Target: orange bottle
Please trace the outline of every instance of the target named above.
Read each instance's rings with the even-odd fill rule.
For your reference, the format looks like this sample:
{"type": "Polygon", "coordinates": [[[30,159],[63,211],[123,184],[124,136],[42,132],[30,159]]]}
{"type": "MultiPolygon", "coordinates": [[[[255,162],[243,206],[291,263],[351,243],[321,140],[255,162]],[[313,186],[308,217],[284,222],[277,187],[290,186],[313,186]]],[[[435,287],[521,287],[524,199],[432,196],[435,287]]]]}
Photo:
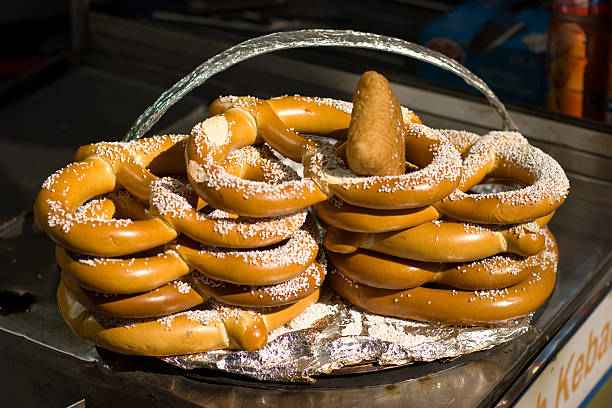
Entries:
{"type": "Polygon", "coordinates": [[[609,64],[608,53],[610,34],[607,2],[586,0],[558,0],[553,3],[554,14],[549,25],[548,51],[549,55],[549,92],[547,98],[547,107],[552,110],[579,117],[586,117],[605,121],[608,90],[609,64]]]}

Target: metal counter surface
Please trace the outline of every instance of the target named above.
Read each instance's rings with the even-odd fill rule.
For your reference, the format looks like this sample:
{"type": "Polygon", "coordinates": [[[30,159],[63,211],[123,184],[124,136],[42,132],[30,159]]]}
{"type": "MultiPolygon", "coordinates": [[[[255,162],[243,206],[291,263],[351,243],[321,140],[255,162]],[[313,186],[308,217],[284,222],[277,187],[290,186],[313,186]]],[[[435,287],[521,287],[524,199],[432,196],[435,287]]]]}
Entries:
{"type": "MultiPolygon", "coordinates": [[[[314,385],[265,383],[206,370],[182,371],[151,358],[124,357],[95,348],[75,337],[62,320],[55,305],[55,293],[59,272],[54,263],[54,246],[48,238],[34,227],[28,207],[44,177],[68,161],[76,145],[90,141],[93,135],[78,133],[95,127],[97,136],[127,129],[134,118],[162,89],[89,68],[72,71],[62,79],[21,100],[0,113],[4,128],[28,127],[21,121],[29,116],[37,118],[31,131],[44,133],[45,139],[0,139],[0,148],[5,175],[21,193],[24,213],[0,226],[0,290],[3,308],[0,318],[0,354],[3,360],[2,375],[5,380],[3,395],[8,404],[27,406],[66,406],[86,397],[87,407],[115,405],[133,407],[171,404],[175,406],[276,406],[280,405],[319,406],[325,405],[361,407],[378,406],[422,406],[425,399],[429,406],[489,406],[498,400],[554,335],[580,306],[588,302],[588,294],[609,282],[612,271],[612,207],[572,191],[567,201],[550,223],[559,245],[560,261],[557,286],[551,298],[536,314],[530,331],[516,340],[495,348],[453,360],[388,369],[366,374],[321,377],[314,385]],[[97,117],[119,89],[131,95],[124,111],[113,120],[102,121],[97,117]],[[64,108],[53,103],[60,96],[73,94],[75,88],[82,89],[82,99],[74,103],[77,114],[64,116],[54,123],[64,108]],[[28,150],[34,152],[35,166],[30,166],[21,159],[28,150]],[[47,141],[63,138],[63,144],[52,144],[47,141]],[[17,168],[9,166],[19,161],[17,168]]],[[[166,122],[167,126],[190,114],[198,116],[203,101],[193,98],[166,122]]]]}

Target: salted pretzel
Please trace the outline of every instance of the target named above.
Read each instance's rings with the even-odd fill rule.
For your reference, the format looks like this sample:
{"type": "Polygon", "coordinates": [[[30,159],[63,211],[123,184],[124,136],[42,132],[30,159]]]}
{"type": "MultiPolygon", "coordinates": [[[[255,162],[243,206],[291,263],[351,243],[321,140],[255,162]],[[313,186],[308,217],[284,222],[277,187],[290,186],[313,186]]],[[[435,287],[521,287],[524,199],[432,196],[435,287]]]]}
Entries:
{"type": "Polygon", "coordinates": [[[316,215],[326,223],[336,228],[348,231],[357,232],[369,232],[374,233],[401,230],[419,225],[426,222],[438,219],[441,216],[434,206],[429,206],[395,210],[378,210],[352,206],[334,198],[315,205],[316,215]]]}
{"type": "MultiPolygon", "coordinates": [[[[220,115],[229,110],[236,109],[249,112],[255,119],[259,138],[264,140],[274,149],[286,157],[300,163],[305,153],[314,146],[313,142],[300,134],[323,136],[344,141],[347,137],[347,132],[350,124],[353,107],[352,103],[334,99],[294,95],[277,97],[265,100],[252,97],[226,96],[216,99],[209,107],[209,117],[220,115]]],[[[405,123],[422,123],[416,114],[408,109],[401,107],[402,116],[405,123]]]]}
{"type": "Polygon", "coordinates": [[[491,132],[473,143],[469,148],[463,161],[463,173],[458,188],[434,206],[441,212],[451,218],[470,222],[490,224],[509,224],[529,221],[550,213],[555,210],[564,202],[569,190],[569,182],[562,168],[553,158],[529,144],[525,138],[516,132],[491,132]],[[467,191],[486,178],[490,177],[517,181],[526,187],[514,190],[482,194],[466,194],[467,191]]]}
{"type": "Polygon", "coordinates": [[[467,291],[448,289],[431,288],[421,286],[405,290],[381,289],[354,282],[339,272],[330,273],[327,280],[338,294],[359,308],[378,314],[421,321],[473,326],[494,324],[525,315],[535,310],[550,296],[555,284],[558,259],[557,246],[551,233],[546,230],[546,243],[543,251],[525,260],[529,274],[525,279],[511,286],[502,289],[467,291]]]}
{"type": "Polygon", "coordinates": [[[150,256],[126,258],[117,258],[78,256],[70,253],[60,246],[56,246],[56,259],[64,274],[80,286],[91,291],[110,294],[131,294],[153,290],[190,273],[190,268],[173,249],[162,251],[150,256]]]}
{"type": "Polygon", "coordinates": [[[231,174],[221,163],[236,149],[248,145],[256,140],[255,129],[247,136],[243,130],[244,124],[255,120],[248,113],[237,109],[230,109],[228,113],[215,116],[195,126],[187,143],[186,154],[189,181],[196,193],[215,208],[249,217],[266,217],[282,215],[302,210],[317,202],[324,200],[325,196],[310,179],[301,179],[290,167],[283,165],[272,165],[272,161],[264,155],[256,154],[259,150],[252,149],[253,155],[246,159],[244,168],[248,169],[254,165],[263,169],[263,174],[231,174]],[[209,124],[214,121],[215,127],[209,124]]]}
{"type": "Polygon", "coordinates": [[[63,273],[62,277],[65,285],[82,304],[92,311],[123,318],[137,318],[158,317],[183,311],[201,304],[210,298],[214,298],[222,303],[230,305],[255,308],[283,306],[294,303],[310,295],[320,288],[325,276],[325,270],[320,264],[313,262],[300,274],[286,281],[275,284],[262,286],[240,286],[210,279],[196,272],[187,275],[152,290],[140,293],[119,295],[115,294],[110,295],[84,289],[71,279],[69,274],[63,273]]]}
{"type": "MultiPolygon", "coordinates": [[[[56,250],[56,259],[64,274],[83,288],[106,294],[130,294],[152,290],[186,275],[194,268],[202,272],[209,278],[244,285],[269,285],[287,281],[301,274],[313,263],[318,252],[318,245],[311,232],[314,222],[310,219],[304,229],[297,230],[288,240],[272,247],[255,249],[251,248],[243,250],[207,246],[183,237],[179,242],[166,245],[166,249],[149,254],[127,258],[96,257],[71,254],[59,245],[56,250]]],[[[105,198],[89,202],[77,210],[99,218],[111,218],[114,214],[114,201],[105,198]]],[[[122,201],[132,202],[125,195],[121,194],[122,201]]],[[[230,223],[230,227],[237,227],[230,223]]]]}
{"type": "Polygon", "coordinates": [[[62,272],[62,279],[65,285],[80,303],[92,311],[123,318],[143,318],[158,317],[180,312],[201,304],[206,301],[209,297],[194,288],[193,281],[190,276],[186,276],[149,291],[134,294],[120,295],[110,295],[84,289],[71,279],[68,274],[62,272]]]}
{"type": "MultiPolygon", "coordinates": [[[[156,193],[152,203],[155,214],[149,214],[147,208],[140,204],[141,218],[107,218],[88,215],[87,211],[77,211],[80,205],[95,197],[106,194],[122,187],[149,203],[151,199],[151,188],[160,179],[152,172],[171,173],[185,171],[184,157],[178,153],[184,150],[185,136],[168,135],[154,137],[126,143],[102,143],[81,147],[75,156],[78,161],[56,172],[45,181],[34,205],[34,213],[37,224],[59,245],[77,253],[104,256],[120,256],[144,251],[167,243],[175,239],[182,229],[206,244],[243,247],[264,246],[286,239],[302,224],[306,214],[292,214],[284,219],[264,220],[250,222],[243,220],[232,220],[222,215],[210,220],[187,205],[179,208],[169,202],[164,201],[164,190],[156,193]]],[[[140,205],[133,200],[125,206],[136,208],[140,205]]]]}
{"type": "MultiPolygon", "coordinates": [[[[330,251],[342,253],[351,253],[360,248],[408,259],[429,262],[463,262],[477,260],[501,253],[508,252],[523,256],[530,256],[540,252],[544,244],[544,237],[537,222],[507,226],[485,226],[474,224],[435,220],[405,230],[382,233],[359,233],[349,232],[333,228],[328,229],[323,240],[324,246],[330,251]]],[[[548,216],[540,221],[546,222],[548,216]]]]}
{"type": "Polygon", "coordinates": [[[152,320],[134,320],[108,319],[94,313],[81,304],[61,281],[57,293],[58,307],[65,321],[78,336],[113,351],[125,354],[156,356],[187,354],[203,352],[218,349],[233,349],[254,350],[262,348],[267,342],[268,331],[282,326],[303,312],[306,307],[318,300],[319,290],[308,297],[289,306],[251,311],[214,304],[209,308],[194,309],[152,320]]]}
{"type": "Polygon", "coordinates": [[[302,210],[280,217],[260,218],[255,219],[251,218],[237,217],[233,214],[218,210],[206,214],[196,210],[194,203],[197,198],[193,193],[189,184],[174,178],[164,177],[151,183],[151,213],[162,217],[176,230],[203,244],[222,247],[239,248],[248,248],[268,246],[289,238],[299,229],[306,219],[306,211],[302,210]]]}
{"type": "Polygon", "coordinates": [[[313,262],[300,274],[287,281],[275,284],[263,286],[248,286],[236,285],[212,280],[200,275],[194,280],[194,284],[198,291],[206,296],[213,298],[225,304],[243,307],[270,307],[281,306],[294,303],[309,296],[320,288],[325,277],[325,270],[321,264],[313,262]]]}
{"type": "Polygon", "coordinates": [[[437,129],[437,131],[444,135],[459,152],[463,155],[476,141],[480,139],[479,135],[475,133],[463,130],[449,129],[437,129]]]}
{"type": "Polygon", "coordinates": [[[340,273],[356,283],[383,289],[409,289],[429,283],[433,283],[457,289],[470,290],[482,290],[499,289],[511,286],[523,280],[530,272],[529,268],[531,261],[527,258],[509,254],[497,255],[487,258],[465,263],[446,263],[424,262],[400,258],[365,250],[359,250],[349,254],[343,254],[329,251],[328,255],[331,262],[340,273]]]}
{"type": "Polygon", "coordinates": [[[335,196],[347,203],[355,206],[376,209],[398,209],[422,207],[441,200],[454,190],[460,180],[461,170],[460,154],[444,136],[437,131],[420,124],[410,123],[405,126],[405,146],[409,161],[418,166],[418,170],[399,175],[358,177],[349,169],[331,144],[323,143],[315,150],[310,150],[303,160],[305,175],[314,179],[321,188],[330,196],[335,196]]]}
{"type": "Polygon", "coordinates": [[[213,247],[204,247],[195,243],[183,241],[169,247],[176,251],[185,262],[210,279],[241,285],[271,285],[287,281],[303,273],[314,261],[318,252],[318,245],[310,232],[303,229],[298,231],[290,238],[281,244],[266,248],[235,250],[213,247]]]}

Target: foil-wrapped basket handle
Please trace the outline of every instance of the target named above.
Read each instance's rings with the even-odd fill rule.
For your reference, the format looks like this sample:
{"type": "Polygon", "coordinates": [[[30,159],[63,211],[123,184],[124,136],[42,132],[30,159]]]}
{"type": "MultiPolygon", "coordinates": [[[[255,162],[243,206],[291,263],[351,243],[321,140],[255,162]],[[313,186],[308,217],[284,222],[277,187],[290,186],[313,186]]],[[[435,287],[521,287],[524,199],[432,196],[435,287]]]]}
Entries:
{"type": "Polygon", "coordinates": [[[122,141],[128,141],[141,138],[161,117],[169,108],[196,87],[204,83],[211,77],[238,63],[257,56],[280,50],[310,47],[340,47],[369,49],[388,52],[409,57],[426,62],[455,74],[482,93],[501,116],[504,130],[518,130],[504,106],[482,79],[454,60],[440,53],[417,44],[400,39],[381,35],[345,30],[312,29],[296,31],[280,32],[253,38],[238,44],[207,60],[163,93],[134,123],[122,141]]]}

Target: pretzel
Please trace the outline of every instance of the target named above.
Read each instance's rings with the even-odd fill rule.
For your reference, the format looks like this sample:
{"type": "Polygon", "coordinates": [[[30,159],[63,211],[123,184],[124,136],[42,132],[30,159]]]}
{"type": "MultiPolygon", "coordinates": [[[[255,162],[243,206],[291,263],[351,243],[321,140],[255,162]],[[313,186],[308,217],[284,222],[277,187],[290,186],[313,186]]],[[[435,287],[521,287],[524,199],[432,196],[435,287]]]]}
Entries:
{"type": "Polygon", "coordinates": [[[355,88],[353,98],[353,106],[346,147],[346,158],[350,169],[357,175],[372,176],[401,175],[405,173],[405,152],[403,130],[403,118],[400,106],[386,78],[374,71],[366,71],[360,78],[355,88]],[[377,143],[372,143],[373,139],[377,143]]]}
{"type": "Polygon", "coordinates": [[[85,161],[72,164],[53,174],[44,184],[34,205],[35,223],[60,245],[79,253],[98,254],[104,256],[116,256],[143,251],[169,242],[177,236],[177,232],[159,218],[136,221],[124,219],[89,218],[75,211],[79,205],[93,197],[113,191],[116,186],[116,179],[109,164],[102,158],[94,156],[85,161]]]}
{"type": "Polygon", "coordinates": [[[90,199],[113,191],[121,186],[141,198],[151,199],[151,186],[160,180],[149,169],[162,172],[181,171],[179,151],[183,148],[184,136],[171,135],[154,137],[126,143],[102,143],[81,147],[75,156],[78,161],[56,172],[45,181],[34,205],[34,213],[37,224],[59,245],[77,253],[109,257],[126,255],[148,250],[167,243],[176,238],[181,229],[208,244],[215,245],[246,247],[269,245],[287,238],[300,226],[306,214],[294,214],[284,219],[252,221],[248,227],[242,220],[227,220],[223,215],[211,221],[199,222],[201,217],[193,212],[177,213],[175,207],[163,201],[163,193],[155,194],[153,206],[159,216],[151,216],[143,206],[133,201],[122,205],[140,213],[136,220],[91,216],[85,211],[78,211],[79,206],[90,199]]]}
{"type": "Polygon", "coordinates": [[[469,149],[463,163],[463,171],[461,181],[457,189],[434,206],[441,212],[451,218],[470,222],[492,224],[508,224],[526,222],[543,216],[555,210],[564,202],[569,190],[569,182],[562,168],[554,159],[538,149],[528,144],[527,140],[517,132],[491,132],[475,142],[469,149]],[[464,193],[487,177],[517,180],[527,187],[515,190],[484,194],[468,194],[464,193]]]}
{"type": "Polygon", "coordinates": [[[195,240],[206,245],[235,248],[248,248],[268,246],[277,243],[290,237],[299,229],[306,219],[306,211],[302,210],[282,217],[262,218],[257,219],[240,217],[218,210],[206,214],[196,211],[196,207],[189,202],[195,202],[195,197],[189,185],[171,177],[164,177],[151,183],[151,213],[162,217],[175,229],[195,240]]]}
{"type": "Polygon", "coordinates": [[[263,286],[246,286],[236,285],[209,279],[201,275],[194,280],[194,284],[198,291],[206,296],[214,298],[225,304],[244,307],[267,307],[280,306],[294,303],[308,296],[319,289],[323,282],[325,275],[325,270],[319,263],[313,262],[300,274],[287,281],[271,285],[263,286]]]}
{"type": "Polygon", "coordinates": [[[427,206],[423,207],[394,210],[381,210],[369,209],[352,206],[332,198],[315,206],[316,215],[322,220],[328,224],[336,228],[348,231],[357,232],[369,232],[374,233],[400,230],[413,227],[429,221],[437,220],[441,216],[434,206],[427,206]]]}
{"type": "Polygon", "coordinates": [[[476,141],[480,139],[479,135],[469,131],[452,129],[437,129],[437,131],[447,138],[456,149],[463,155],[476,141]]]}
{"type": "MultiPolygon", "coordinates": [[[[340,200],[333,198],[315,205],[316,215],[328,224],[340,229],[356,232],[383,232],[400,230],[416,226],[428,221],[439,219],[441,215],[434,206],[429,206],[396,210],[380,210],[363,208],[349,205],[340,200]]],[[[451,143],[460,153],[464,153],[468,148],[480,138],[476,133],[451,129],[437,129],[440,133],[448,138],[451,143]]],[[[376,134],[369,141],[374,144],[376,143],[376,134]]]]}
{"type": "Polygon", "coordinates": [[[343,201],[354,206],[376,209],[398,209],[422,207],[441,200],[454,190],[460,180],[461,170],[461,161],[459,153],[445,137],[435,130],[419,124],[411,123],[405,126],[405,147],[409,160],[421,169],[397,176],[382,176],[358,177],[348,169],[331,144],[323,143],[317,149],[309,151],[303,161],[305,175],[314,179],[321,188],[330,196],[334,195],[343,201]]]}
{"type": "Polygon", "coordinates": [[[56,259],[64,274],[80,286],[86,289],[107,294],[129,294],[149,291],[189,274],[190,268],[178,255],[176,251],[170,250],[163,251],[151,256],[135,257],[126,259],[118,258],[101,258],[71,255],[64,248],[56,246],[56,259]]]}
{"type": "MultiPolygon", "coordinates": [[[[283,282],[293,278],[305,271],[314,260],[318,252],[318,245],[309,231],[314,229],[313,220],[309,219],[305,229],[300,229],[285,242],[270,248],[239,250],[215,247],[208,247],[183,237],[178,243],[166,245],[166,249],[147,256],[135,257],[127,259],[84,256],[74,256],[58,245],[56,251],[57,262],[65,274],[83,288],[107,294],[130,294],[152,290],[188,274],[191,268],[196,268],[210,278],[245,285],[268,285],[283,282]]],[[[115,203],[128,202],[119,207],[129,207],[134,214],[134,205],[127,194],[114,194],[112,200],[105,198],[89,202],[77,209],[95,217],[110,218],[114,215],[115,203]]],[[[241,226],[236,227],[243,233],[241,226]]]]}
{"type": "MultiPolygon", "coordinates": [[[[220,115],[229,110],[237,109],[249,112],[256,121],[258,133],[256,143],[264,140],[277,151],[296,162],[301,162],[304,155],[314,144],[308,139],[298,133],[323,136],[339,140],[346,140],[353,107],[352,103],[334,99],[293,95],[295,96],[284,96],[263,100],[253,97],[225,96],[213,101],[209,107],[209,117],[220,115]]],[[[411,110],[401,107],[401,111],[404,121],[408,123],[422,123],[416,114],[411,110]]]]}
{"type": "Polygon", "coordinates": [[[342,253],[352,253],[359,248],[368,249],[378,252],[402,258],[428,262],[465,262],[484,258],[504,252],[513,253],[522,256],[530,256],[540,252],[544,244],[544,237],[537,222],[509,226],[489,227],[480,225],[445,221],[431,221],[406,230],[381,233],[354,233],[332,228],[328,229],[324,237],[323,244],[330,251],[342,253]]]}
{"type": "Polygon", "coordinates": [[[289,280],[301,274],[313,263],[318,251],[318,246],[308,231],[300,230],[286,242],[274,248],[242,251],[232,251],[220,248],[204,247],[200,248],[194,243],[169,245],[167,249],[150,256],[127,258],[105,258],[82,256],[75,257],[58,245],[56,249],[56,259],[64,274],[81,287],[97,292],[109,294],[130,294],[149,291],[187,275],[192,267],[197,269],[210,278],[243,285],[271,285],[289,280]]]}
{"type": "MultiPolygon", "coordinates": [[[[263,179],[258,177],[253,180],[243,179],[249,174],[235,175],[228,172],[220,163],[221,158],[225,159],[231,152],[231,147],[244,145],[240,131],[242,121],[253,120],[246,117],[246,112],[231,121],[226,117],[239,110],[233,109],[226,114],[215,116],[195,126],[187,143],[186,154],[189,181],[196,193],[215,208],[249,217],[268,217],[286,214],[302,210],[317,202],[324,200],[325,196],[310,179],[301,179],[290,167],[279,164],[273,165],[271,160],[263,155],[258,154],[259,150],[251,149],[252,155],[246,158],[244,168],[248,170],[250,166],[256,165],[264,170],[263,179]],[[210,126],[212,121],[221,125],[210,126]]],[[[255,141],[254,135],[248,141],[255,141]]]]}
{"type": "Polygon", "coordinates": [[[80,302],[92,311],[125,318],[136,318],[157,317],[179,312],[201,304],[211,297],[216,299],[225,304],[246,307],[273,307],[286,305],[294,303],[310,295],[321,286],[325,275],[324,267],[317,263],[311,263],[304,272],[284,282],[265,286],[245,286],[235,285],[209,279],[196,272],[146,292],[126,295],[109,295],[83,289],[66,274],[62,275],[64,283],[80,302]]]}
{"type": "Polygon", "coordinates": [[[222,248],[204,247],[183,241],[176,245],[171,246],[185,262],[210,279],[241,285],[272,285],[294,278],[302,273],[313,263],[318,252],[318,246],[311,233],[305,230],[299,230],[285,242],[270,248],[261,248],[253,250],[230,250],[222,248]]]}
{"type": "Polygon", "coordinates": [[[422,286],[405,290],[380,289],[351,281],[339,272],[330,273],[327,280],[338,294],[356,306],[369,312],[383,315],[429,322],[475,326],[495,324],[534,312],[550,295],[555,286],[558,257],[557,246],[551,233],[546,231],[546,244],[544,250],[537,255],[527,258],[524,265],[530,272],[525,279],[507,288],[484,291],[464,291],[452,289],[427,288],[422,286]]]}
{"type": "Polygon", "coordinates": [[[188,277],[173,281],[147,292],[125,295],[108,295],[83,289],[70,279],[68,275],[62,273],[62,279],[65,285],[80,303],[92,311],[123,318],[143,318],[163,316],[183,311],[203,303],[209,298],[193,288],[191,281],[188,277]]]}
{"type": "Polygon", "coordinates": [[[508,254],[504,254],[466,263],[444,263],[424,262],[404,259],[365,250],[359,250],[349,254],[343,254],[329,251],[328,255],[331,262],[340,273],[356,283],[383,289],[409,289],[429,283],[433,283],[457,289],[470,290],[485,290],[505,288],[521,281],[529,274],[530,259],[508,254]]]}
{"type": "Polygon", "coordinates": [[[198,353],[218,349],[234,349],[255,350],[263,347],[267,342],[268,331],[282,326],[304,311],[306,307],[318,299],[319,291],[296,303],[285,307],[265,309],[259,312],[225,307],[217,305],[209,309],[195,309],[149,321],[112,321],[102,319],[83,306],[66,287],[62,280],[58,288],[57,295],[58,307],[65,321],[78,336],[113,351],[125,354],[159,356],[198,353]]]}

